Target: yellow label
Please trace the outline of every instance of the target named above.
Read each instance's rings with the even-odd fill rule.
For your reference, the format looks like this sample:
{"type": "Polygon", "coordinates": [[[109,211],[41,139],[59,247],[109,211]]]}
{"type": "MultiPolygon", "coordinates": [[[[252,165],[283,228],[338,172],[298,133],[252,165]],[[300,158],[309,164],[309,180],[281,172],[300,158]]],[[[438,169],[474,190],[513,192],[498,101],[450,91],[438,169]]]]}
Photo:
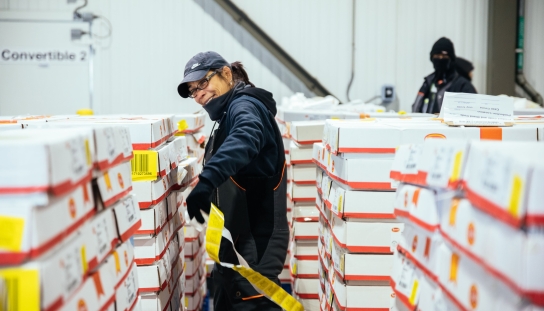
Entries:
{"type": "Polygon", "coordinates": [[[454,253],[452,253],[450,268],[450,281],[456,282],[457,280],[457,274],[459,262],[460,258],[458,254],[454,253]]]}
{"type": "Polygon", "coordinates": [[[291,267],[291,272],[293,275],[297,275],[297,264],[295,261],[291,267]]]}
{"type": "Polygon", "coordinates": [[[88,271],[88,267],[86,253],[86,249],[84,245],[81,249],[81,256],[83,271],[86,273],[88,271]]]}
{"type": "MultiPolygon", "coordinates": [[[[238,272],[244,277],[257,289],[266,296],[285,310],[292,311],[303,311],[304,309],[301,304],[275,283],[250,268],[242,266],[233,266],[232,269],[238,272]]],[[[211,259],[218,263],[221,263],[219,259],[219,251],[223,228],[224,228],[224,217],[222,212],[212,203],[206,233],[206,249],[211,259]]]]}
{"type": "Polygon", "coordinates": [[[178,121],[177,127],[178,125],[178,132],[174,135],[177,136],[183,136],[185,135],[184,132],[188,127],[187,121],[183,119],[183,120],[178,121]]]}
{"type": "Polygon", "coordinates": [[[185,296],[185,306],[183,307],[188,308],[189,301],[188,296],[185,296]]]}
{"type": "Polygon", "coordinates": [[[87,165],[92,165],[92,160],[91,153],[90,149],[89,140],[86,139],[85,142],[85,149],[86,155],[87,165]]]}
{"type": "Polygon", "coordinates": [[[454,226],[456,222],[456,216],[457,210],[459,203],[459,199],[457,198],[453,198],[452,201],[450,209],[449,218],[449,224],[450,226],[454,226]]]}
{"type": "Polygon", "coordinates": [[[115,261],[116,273],[117,276],[121,271],[121,266],[120,262],[119,255],[116,250],[115,252],[114,250],[113,255],[115,261]]]}
{"type": "Polygon", "coordinates": [[[40,288],[39,273],[37,269],[11,268],[8,269],[0,270],[0,289],[5,288],[0,293],[0,311],[27,311],[40,310],[40,288]]]}
{"type": "Polygon", "coordinates": [[[512,185],[508,211],[511,215],[515,217],[519,217],[522,193],[523,185],[523,181],[521,177],[519,175],[515,174],[512,181],[512,185]]]}
{"type": "Polygon", "coordinates": [[[463,156],[462,151],[460,151],[455,154],[454,158],[452,174],[451,173],[450,181],[453,182],[459,180],[461,172],[461,166],[462,154],[463,156]]]}
{"type": "Polygon", "coordinates": [[[109,172],[105,172],[104,175],[104,179],[106,186],[106,190],[108,191],[112,191],[113,189],[112,190],[111,180],[109,174],[109,172]]]}
{"type": "Polygon", "coordinates": [[[343,210],[343,197],[341,194],[338,199],[337,205],[338,211],[338,213],[341,213],[343,210]]]}
{"type": "Polygon", "coordinates": [[[131,161],[132,179],[134,181],[151,181],[156,180],[159,173],[158,156],[158,152],[153,150],[134,150],[134,156],[131,161]]]}
{"type": "Polygon", "coordinates": [[[406,111],[402,110],[401,109],[398,113],[399,115],[403,115],[407,114],[406,111]]]}
{"type": "Polygon", "coordinates": [[[25,222],[24,218],[4,216],[0,216],[0,249],[6,250],[10,252],[16,252],[21,251],[25,222]]]}
{"type": "Polygon", "coordinates": [[[409,299],[409,301],[411,305],[415,305],[417,295],[418,287],[419,284],[417,278],[415,278],[413,282],[413,283],[410,296],[409,299]]]}

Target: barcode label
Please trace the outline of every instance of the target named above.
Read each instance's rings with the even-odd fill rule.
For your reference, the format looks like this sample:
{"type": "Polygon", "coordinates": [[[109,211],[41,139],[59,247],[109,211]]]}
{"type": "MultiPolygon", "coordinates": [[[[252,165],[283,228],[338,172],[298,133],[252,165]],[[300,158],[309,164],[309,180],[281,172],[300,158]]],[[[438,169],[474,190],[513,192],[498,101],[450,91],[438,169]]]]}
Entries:
{"type": "Polygon", "coordinates": [[[131,162],[131,166],[132,176],[133,180],[140,180],[138,181],[147,180],[155,180],[158,175],[158,156],[156,151],[134,151],[134,156],[131,162]]]}

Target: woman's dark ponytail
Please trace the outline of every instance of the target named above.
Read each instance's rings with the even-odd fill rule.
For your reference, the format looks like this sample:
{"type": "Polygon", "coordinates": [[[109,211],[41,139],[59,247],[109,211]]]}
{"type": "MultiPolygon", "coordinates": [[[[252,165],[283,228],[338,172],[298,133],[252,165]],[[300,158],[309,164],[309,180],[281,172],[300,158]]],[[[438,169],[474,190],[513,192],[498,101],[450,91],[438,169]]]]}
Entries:
{"type": "Polygon", "coordinates": [[[239,81],[243,81],[246,85],[250,85],[251,87],[255,87],[255,85],[249,81],[248,75],[243,66],[241,62],[237,61],[232,63],[231,64],[231,68],[233,76],[233,80],[235,83],[239,81]]]}

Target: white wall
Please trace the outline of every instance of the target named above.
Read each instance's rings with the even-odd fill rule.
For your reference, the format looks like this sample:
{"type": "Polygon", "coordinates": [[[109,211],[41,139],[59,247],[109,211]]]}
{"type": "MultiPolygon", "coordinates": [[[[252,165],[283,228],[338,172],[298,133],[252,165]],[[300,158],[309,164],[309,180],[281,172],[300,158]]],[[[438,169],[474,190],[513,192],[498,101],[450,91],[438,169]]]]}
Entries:
{"type": "MultiPolygon", "coordinates": [[[[110,39],[95,41],[96,45],[94,80],[95,92],[94,109],[96,114],[119,113],[180,113],[193,112],[200,108],[193,100],[180,98],[176,89],[183,76],[184,64],[195,54],[201,51],[216,50],[229,61],[239,60],[243,62],[253,83],[272,92],[279,103],[282,96],[292,95],[292,91],[264,66],[197,4],[192,0],[166,0],[156,1],[134,0],[90,0],[88,7],[82,10],[107,17],[113,26],[113,33],[110,39]]],[[[52,18],[70,20],[75,5],[68,5],[65,0],[0,0],[0,18],[37,19],[52,18]]],[[[105,34],[104,22],[97,21],[93,27],[98,34],[105,34]]],[[[67,80],[74,77],[52,75],[51,79],[67,80]]],[[[55,106],[54,102],[36,102],[36,105],[46,105],[55,106]]],[[[29,114],[34,113],[29,108],[18,112],[20,114],[29,114]]],[[[0,112],[7,102],[0,97],[0,112]]],[[[63,112],[74,113],[76,109],[63,112]]],[[[79,0],[77,6],[84,2],[79,0]]],[[[20,85],[22,91],[25,85],[20,85]]]]}
{"type": "Polygon", "coordinates": [[[544,17],[544,1],[540,0],[526,0],[525,21],[525,60],[524,69],[525,77],[540,95],[544,97],[544,17]]]}
{"type": "MultiPolygon", "coordinates": [[[[487,42],[487,22],[488,0],[450,0],[446,1],[428,0],[356,0],[356,45],[355,78],[350,94],[351,99],[368,99],[379,93],[382,84],[391,83],[396,86],[401,108],[408,110],[413,102],[425,76],[433,71],[429,57],[429,53],[434,42],[442,36],[448,37],[454,42],[456,54],[472,61],[475,67],[473,83],[479,92],[485,93],[487,42]]],[[[352,13],[352,1],[310,0],[279,0],[271,1],[233,0],[243,10],[281,46],[342,101],[346,101],[346,91],[350,76],[351,57],[352,13]]]]}

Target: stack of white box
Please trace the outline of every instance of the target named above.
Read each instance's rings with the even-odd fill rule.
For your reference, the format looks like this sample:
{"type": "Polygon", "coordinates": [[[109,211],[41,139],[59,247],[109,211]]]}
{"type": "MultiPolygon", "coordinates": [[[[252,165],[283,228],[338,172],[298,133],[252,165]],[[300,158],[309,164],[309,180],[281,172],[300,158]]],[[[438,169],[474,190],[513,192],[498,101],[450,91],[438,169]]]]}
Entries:
{"type": "MultiPolygon", "coordinates": [[[[542,310],[544,306],[544,269],[542,265],[544,261],[544,209],[541,204],[544,195],[540,188],[544,179],[544,148],[542,144],[527,142],[428,141],[421,145],[404,145],[400,147],[395,159],[395,178],[403,183],[398,190],[396,204],[396,214],[407,224],[399,242],[392,281],[397,297],[396,308],[401,309],[416,309],[427,310],[443,308],[453,310],[542,310]]],[[[536,141],[533,134],[517,140],[536,141]]]]}
{"type": "MultiPolygon", "coordinates": [[[[3,292],[2,305],[10,310],[71,310],[75,309],[96,310],[128,310],[139,309],[138,298],[138,277],[134,260],[134,249],[130,239],[141,223],[139,211],[132,190],[129,161],[133,156],[128,128],[112,125],[108,126],[73,128],[69,130],[44,128],[2,132],[0,139],[2,152],[0,156],[0,217],[2,237],[0,241],[0,265],[11,265],[0,269],[0,278],[3,292]]],[[[24,127],[35,127],[38,123],[44,125],[45,120],[33,120],[16,121],[24,127]]]]}
{"type": "Polygon", "coordinates": [[[402,224],[395,221],[393,206],[395,196],[389,175],[395,149],[378,137],[366,132],[368,122],[341,121],[327,120],[324,128],[323,143],[315,144],[313,158],[319,167],[317,171],[319,198],[317,202],[321,212],[319,253],[321,261],[320,271],[322,280],[320,301],[322,309],[338,308],[343,309],[389,309],[392,291],[389,285],[389,277],[393,262],[391,247],[391,232],[402,230],[402,224]]]}

